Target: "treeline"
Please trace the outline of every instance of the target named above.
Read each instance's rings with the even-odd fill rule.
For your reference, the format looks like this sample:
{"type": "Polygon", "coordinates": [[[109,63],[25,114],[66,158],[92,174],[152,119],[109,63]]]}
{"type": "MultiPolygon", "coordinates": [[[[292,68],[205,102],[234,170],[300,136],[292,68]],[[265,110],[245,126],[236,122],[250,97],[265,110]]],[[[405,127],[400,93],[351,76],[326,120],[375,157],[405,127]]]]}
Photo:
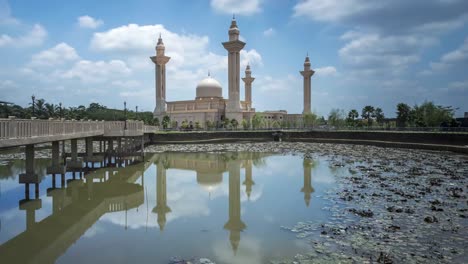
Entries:
{"type": "Polygon", "coordinates": [[[52,118],[57,119],[64,118],[70,120],[74,119],[77,120],[85,119],[92,120],[118,121],[131,120],[142,120],[145,124],[154,125],[153,114],[152,112],[138,112],[135,110],[112,109],[97,103],[92,103],[87,107],[83,105],[76,107],[64,107],[61,103],[57,104],[49,103],[42,99],[33,100],[29,107],[24,108],[18,105],[12,104],[5,104],[7,103],[0,104],[0,118],[7,118],[10,116],[14,116],[21,119],[29,119],[34,116],[38,119],[47,119],[52,118]]]}
{"type": "Polygon", "coordinates": [[[397,104],[396,109],[396,118],[386,118],[384,113],[381,108],[368,105],[362,108],[360,113],[355,109],[350,110],[347,114],[341,109],[332,109],[328,117],[327,124],[332,126],[339,127],[349,126],[352,127],[434,127],[459,127],[461,124],[454,118],[455,110],[450,106],[443,106],[434,104],[432,101],[426,101],[420,105],[416,105],[412,107],[404,103],[397,104]]]}

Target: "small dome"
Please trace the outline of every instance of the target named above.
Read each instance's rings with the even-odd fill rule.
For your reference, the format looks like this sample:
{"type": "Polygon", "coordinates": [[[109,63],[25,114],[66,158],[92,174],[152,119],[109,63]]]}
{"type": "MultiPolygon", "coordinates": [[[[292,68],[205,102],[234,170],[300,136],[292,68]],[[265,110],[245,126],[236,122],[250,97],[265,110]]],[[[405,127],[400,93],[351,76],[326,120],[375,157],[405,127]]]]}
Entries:
{"type": "Polygon", "coordinates": [[[216,80],[214,78],[208,77],[199,82],[196,88],[196,96],[197,98],[212,97],[217,97],[222,98],[222,88],[220,83],[216,80]]]}

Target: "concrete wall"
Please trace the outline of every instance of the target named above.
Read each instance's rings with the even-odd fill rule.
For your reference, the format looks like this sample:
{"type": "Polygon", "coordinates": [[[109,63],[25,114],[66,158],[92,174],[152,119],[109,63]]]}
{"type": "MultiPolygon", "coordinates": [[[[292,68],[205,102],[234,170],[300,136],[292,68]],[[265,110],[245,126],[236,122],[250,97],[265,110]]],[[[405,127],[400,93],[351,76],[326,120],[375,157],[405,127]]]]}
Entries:
{"type": "MultiPolygon", "coordinates": [[[[286,131],[283,137],[283,141],[293,141],[334,143],[357,144],[374,145],[384,147],[410,148],[436,150],[444,150],[462,153],[468,153],[468,133],[439,133],[417,132],[367,132],[345,131],[286,131]]],[[[160,144],[169,143],[204,143],[227,142],[250,141],[273,141],[273,131],[264,131],[260,132],[246,131],[223,131],[221,132],[187,132],[158,134],[154,134],[152,138],[152,143],[160,144]]]]}

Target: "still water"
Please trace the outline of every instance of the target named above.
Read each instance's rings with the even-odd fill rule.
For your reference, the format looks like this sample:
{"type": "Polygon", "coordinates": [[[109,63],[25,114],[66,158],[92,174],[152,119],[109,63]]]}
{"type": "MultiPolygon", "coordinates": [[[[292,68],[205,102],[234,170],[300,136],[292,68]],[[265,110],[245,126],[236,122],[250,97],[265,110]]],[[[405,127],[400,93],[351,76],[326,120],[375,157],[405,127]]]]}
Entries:
{"type": "Polygon", "coordinates": [[[18,183],[18,175],[24,172],[24,160],[1,161],[0,171],[0,263],[167,263],[171,257],[178,256],[182,258],[205,257],[219,263],[267,263],[272,259],[293,256],[309,248],[304,240],[296,239],[295,235],[282,229],[281,226],[292,226],[300,221],[327,221],[329,212],[321,209],[329,202],[320,197],[334,186],[334,175],[325,159],[309,160],[299,156],[262,153],[172,153],[145,154],[145,161],[135,162],[119,167],[103,168],[85,172],[67,172],[64,177],[45,174],[50,159],[36,159],[36,173],[40,176],[39,192],[36,199],[34,184],[30,189],[29,200],[25,199],[25,186],[18,183]]]}

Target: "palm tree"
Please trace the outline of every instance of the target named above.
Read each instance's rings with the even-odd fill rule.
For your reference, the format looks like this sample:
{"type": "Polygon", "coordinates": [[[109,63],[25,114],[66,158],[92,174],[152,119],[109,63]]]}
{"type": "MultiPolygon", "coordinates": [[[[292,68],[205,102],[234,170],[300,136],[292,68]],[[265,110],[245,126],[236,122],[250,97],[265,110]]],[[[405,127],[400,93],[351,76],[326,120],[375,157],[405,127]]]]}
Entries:
{"type": "Polygon", "coordinates": [[[375,114],[374,113],[375,110],[373,106],[367,105],[369,106],[365,106],[362,110],[361,117],[367,121],[368,126],[370,126],[372,123],[372,118],[373,118],[375,114]]]}

